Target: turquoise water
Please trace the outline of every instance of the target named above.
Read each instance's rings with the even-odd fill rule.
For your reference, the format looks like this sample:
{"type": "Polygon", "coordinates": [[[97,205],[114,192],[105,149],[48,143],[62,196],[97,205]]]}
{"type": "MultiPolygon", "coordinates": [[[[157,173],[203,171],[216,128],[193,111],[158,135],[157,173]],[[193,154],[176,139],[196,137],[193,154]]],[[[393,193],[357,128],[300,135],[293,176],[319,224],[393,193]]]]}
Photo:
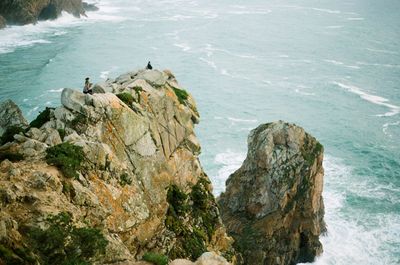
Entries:
{"type": "Polygon", "coordinates": [[[67,15],[55,21],[20,27],[10,27],[0,32],[0,100],[11,98],[19,104],[28,118],[32,119],[46,106],[58,106],[61,88],[70,87],[81,89],[85,77],[90,76],[94,82],[143,66],[150,60],[156,68],[173,70],[180,82],[195,96],[202,118],[197,132],[203,147],[202,164],[213,181],[216,195],[220,193],[229,174],[239,167],[246,155],[246,140],[249,130],[262,123],[280,119],[296,123],[317,137],[325,145],[325,199],[328,233],[322,240],[326,251],[314,264],[400,264],[400,12],[400,2],[395,0],[375,1],[371,0],[321,1],[304,0],[289,1],[167,0],[157,1],[99,0],[100,11],[89,15],[87,19],[79,20],[67,15]]]}

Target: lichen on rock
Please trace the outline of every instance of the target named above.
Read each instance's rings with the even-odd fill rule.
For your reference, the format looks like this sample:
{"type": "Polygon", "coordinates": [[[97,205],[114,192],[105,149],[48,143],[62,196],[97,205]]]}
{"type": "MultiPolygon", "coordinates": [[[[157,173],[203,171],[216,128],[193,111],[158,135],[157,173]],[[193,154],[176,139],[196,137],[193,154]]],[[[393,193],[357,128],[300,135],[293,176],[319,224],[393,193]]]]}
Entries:
{"type": "Polygon", "coordinates": [[[314,138],[296,125],[279,121],[279,122],[264,124],[251,131],[248,141],[248,153],[246,159],[241,167],[229,177],[226,183],[226,192],[219,197],[222,218],[228,232],[235,240],[234,248],[242,254],[245,264],[295,264],[299,262],[310,262],[322,252],[322,246],[319,240],[319,235],[325,231],[323,198],[321,194],[323,186],[323,146],[314,138]]]}

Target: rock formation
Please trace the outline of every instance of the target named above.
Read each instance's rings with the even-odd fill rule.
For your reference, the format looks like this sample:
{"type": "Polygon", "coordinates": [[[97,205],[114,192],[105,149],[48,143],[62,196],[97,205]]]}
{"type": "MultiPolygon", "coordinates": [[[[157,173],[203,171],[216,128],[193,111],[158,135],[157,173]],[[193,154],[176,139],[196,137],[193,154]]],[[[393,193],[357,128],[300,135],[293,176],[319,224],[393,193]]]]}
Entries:
{"type": "Polygon", "coordinates": [[[323,148],[320,143],[301,128],[295,125],[280,121],[262,125],[252,131],[249,136],[247,157],[242,166],[227,179],[226,186],[226,192],[221,195],[219,201],[222,218],[228,232],[235,240],[235,249],[242,254],[244,264],[253,265],[257,264],[274,265],[295,264],[299,262],[310,262],[322,252],[322,246],[319,240],[319,235],[325,231],[325,225],[323,220],[324,210],[323,200],[321,195],[323,186],[323,148]]]}
{"type": "Polygon", "coordinates": [[[0,15],[0,29],[4,28],[6,25],[6,21],[3,16],[0,15]]]}
{"type": "Polygon", "coordinates": [[[7,23],[8,24],[24,25],[26,24],[35,23],[39,20],[55,19],[60,15],[63,10],[77,17],[86,14],[83,5],[82,0],[13,0],[2,0],[0,3],[0,16],[3,16],[7,23]]]}
{"type": "MultiPolygon", "coordinates": [[[[180,87],[172,73],[168,71],[142,70],[122,75],[115,79],[96,85],[94,96],[70,89],[64,89],[61,98],[62,107],[45,109],[31,124],[29,128],[23,128],[4,140],[5,144],[0,146],[0,258],[4,263],[33,264],[37,261],[46,265],[46,259],[66,260],[69,252],[74,258],[98,264],[129,264],[150,252],[168,256],[170,260],[181,258],[195,260],[207,251],[215,251],[230,260],[235,259],[231,239],[226,235],[215,200],[211,192],[211,185],[199,162],[200,146],[194,132],[194,125],[199,122],[199,116],[192,96],[180,87]],[[53,246],[51,242],[58,242],[62,243],[53,246]]],[[[27,126],[12,103],[8,102],[1,113],[0,120],[10,112],[17,113],[17,123],[27,126]]]]}
{"type": "Polygon", "coordinates": [[[26,120],[23,116],[21,111],[15,103],[10,100],[6,100],[6,101],[0,103],[0,136],[2,136],[8,127],[9,128],[15,126],[23,127],[27,127],[28,125],[27,121],[26,120]]]}

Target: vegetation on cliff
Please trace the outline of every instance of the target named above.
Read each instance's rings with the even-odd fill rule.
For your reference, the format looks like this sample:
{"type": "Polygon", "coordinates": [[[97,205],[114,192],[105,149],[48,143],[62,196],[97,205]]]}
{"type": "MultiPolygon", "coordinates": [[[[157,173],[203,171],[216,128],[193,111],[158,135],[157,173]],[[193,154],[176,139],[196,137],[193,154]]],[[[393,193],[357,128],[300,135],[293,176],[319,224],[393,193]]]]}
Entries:
{"type": "Polygon", "coordinates": [[[79,146],[76,146],[67,142],[51,147],[46,150],[46,162],[59,168],[66,178],[78,178],[79,174],[77,173],[81,168],[82,163],[84,159],[84,155],[83,148],[79,146]]]}

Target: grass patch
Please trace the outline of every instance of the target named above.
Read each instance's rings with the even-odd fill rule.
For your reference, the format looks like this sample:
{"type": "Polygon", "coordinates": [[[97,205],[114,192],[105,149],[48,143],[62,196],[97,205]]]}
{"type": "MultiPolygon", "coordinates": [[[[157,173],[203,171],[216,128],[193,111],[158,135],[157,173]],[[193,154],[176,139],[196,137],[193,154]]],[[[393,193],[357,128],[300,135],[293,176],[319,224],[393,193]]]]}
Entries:
{"type": "Polygon", "coordinates": [[[130,108],[135,100],[131,94],[129,93],[124,92],[124,93],[117,94],[116,96],[127,105],[128,105],[130,108]]]}
{"type": "Polygon", "coordinates": [[[24,158],[22,154],[10,152],[8,151],[0,151],[0,162],[6,160],[6,159],[12,162],[18,162],[23,160],[24,158]]]}
{"type": "Polygon", "coordinates": [[[77,171],[81,169],[81,164],[84,159],[84,155],[83,148],[66,142],[49,148],[45,151],[47,152],[46,156],[46,160],[48,164],[53,165],[59,168],[66,178],[78,178],[78,174],[77,171]]]}
{"type": "Polygon", "coordinates": [[[188,99],[189,95],[185,90],[180,89],[173,87],[173,90],[177,97],[179,102],[182,104],[185,104],[187,99],[188,99]]]}
{"type": "Polygon", "coordinates": [[[144,254],[143,259],[144,260],[148,262],[152,263],[156,265],[167,265],[168,263],[168,257],[164,255],[155,253],[153,252],[148,252],[144,254]]]}
{"type": "Polygon", "coordinates": [[[11,126],[7,128],[3,134],[0,139],[0,145],[4,145],[6,143],[15,141],[14,140],[14,135],[22,133],[25,133],[26,131],[27,130],[20,126],[11,126]]]}
{"type": "Polygon", "coordinates": [[[46,107],[44,111],[40,112],[38,116],[30,123],[30,127],[41,128],[46,122],[50,121],[51,117],[51,111],[55,109],[53,108],[46,107]]]}
{"type": "Polygon", "coordinates": [[[99,229],[84,227],[79,228],[73,225],[72,221],[72,217],[70,213],[63,212],[57,215],[49,217],[46,221],[47,229],[35,228],[30,229],[29,233],[32,249],[40,256],[41,264],[48,265],[52,264],[69,265],[86,265],[91,264],[90,259],[94,257],[105,253],[105,249],[108,243],[99,229]]]}

